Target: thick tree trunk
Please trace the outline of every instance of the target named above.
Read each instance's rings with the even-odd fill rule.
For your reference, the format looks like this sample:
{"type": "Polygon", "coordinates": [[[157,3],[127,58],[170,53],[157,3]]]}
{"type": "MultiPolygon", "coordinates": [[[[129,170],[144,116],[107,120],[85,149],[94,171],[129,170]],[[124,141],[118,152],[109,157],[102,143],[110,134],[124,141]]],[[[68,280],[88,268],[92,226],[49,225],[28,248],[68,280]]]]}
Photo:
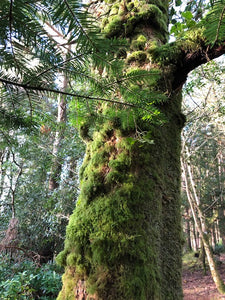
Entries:
{"type": "Polygon", "coordinates": [[[58,260],[66,266],[66,272],[63,277],[63,288],[58,299],[74,299],[76,294],[80,295],[79,281],[86,281],[85,289],[87,293],[94,295],[92,299],[144,299],[182,299],[181,278],[181,231],[180,208],[180,137],[181,125],[178,117],[180,113],[180,95],[176,95],[162,108],[167,116],[168,122],[162,126],[143,124],[140,120],[139,129],[142,124],[142,130],[149,131],[154,144],[144,144],[138,141],[133,144],[128,138],[135,135],[135,131],[128,128],[123,129],[110,122],[105,124],[103,130],[94,134],[94,141],[88,144],[86,155],[81,172],[81,193],[76,208],[68,226],[65,250],[59,255],[58,260]]]}
{"type": "MultiPolygon", "coordinates": [[[[87,142],[86,154],[80,174],[81,184],[81,191],[77,206],[67,228],[67,235],[64,251],[59,254],[57,260],[67,268],[63,278],[63,287],[57,299],[84,299],[121,300],[182,299],[181,274],[181,226],[180,203],[180,137],[183,121],[181,110],[181,91],[167,91],[168,83],[173,80],[172,71],[167,73],[168,78],[161,78],[153,89],[169,94],[168,100],[159,106],[159,110],[163,113],[166,121],[163,125],[152,124],[125,108],[110,106],[102,109],[102,113],[107,121],[102,125],[100,130],[93,135],[93,141],[87,142]],[[143,143],[137,136],[137,131],[148,133],[149,142],[143,143]],[[133,123],[126,120],[135,119],[133,123]],[[110,119],[113,111],[115,116],[110,119]]],[[[117,7],[111,6],[109,22],[105,27],[106,36],[111,37],[118,35],[129,35],[131,42],[131,49],[127,56],[127,61],[132,67],[149,68],[156,67],[150,61],[147,50],[151,42],[162,44],[167,41],[168,2],[158,1],[146,1],[146,5],[140,7],[135,1],[130,6],[128,1],[117,1],[117,7]],[[114,20],[112,10],[117,9],[114,20]],[[128,11],[133,8],[132,14],[128,11]],[[117,16],[118,10],[121,18],[117,16]]]]}

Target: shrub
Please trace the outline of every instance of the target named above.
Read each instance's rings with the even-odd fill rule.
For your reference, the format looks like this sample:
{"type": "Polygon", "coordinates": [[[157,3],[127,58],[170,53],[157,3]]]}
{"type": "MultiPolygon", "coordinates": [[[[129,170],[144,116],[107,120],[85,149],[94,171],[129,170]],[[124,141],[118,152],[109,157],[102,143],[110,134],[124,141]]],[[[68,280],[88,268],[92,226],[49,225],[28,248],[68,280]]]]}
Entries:
{"type": "Polygon", "coordinates": [[[57,296],[61,288],[61,274],[62,270],[57,266],[53,263],[48,263],[38,267],[32,262],[28,260],[22,262],[16,263],[5,256],[0,256],[0,288],[1,292],[0,297],[1,300],[20,300],[24,299],[28,300],[33,299],[38,299],[45,300],[56,299],[57,296]]]}

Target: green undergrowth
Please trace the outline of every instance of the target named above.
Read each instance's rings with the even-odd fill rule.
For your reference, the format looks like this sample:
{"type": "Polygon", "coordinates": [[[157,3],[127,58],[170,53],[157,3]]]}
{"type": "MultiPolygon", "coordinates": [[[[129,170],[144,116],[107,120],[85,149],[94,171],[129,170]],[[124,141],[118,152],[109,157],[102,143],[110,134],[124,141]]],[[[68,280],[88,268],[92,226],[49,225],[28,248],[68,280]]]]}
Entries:
{"type": "Polygon", "coordinates": [[[60,268],[53,263],[48,263],[38,266],[34,263],[28,259],[20,258],[14,259],[8,255],[0,255],[0,299],[3,300],[26,300],[33,300],[37,299],[44,300],[56,299],[57,295],[61,288],[62,284],[61,280],[62,272],[62,268],[60,268]]]}
{"type": "MultiPolygon", "coordinates": [[[[183,255],[182,260],[183,266],[183,270],[189,270],[193,271],[194,270],[203,270],[205,266],[206,267],[209,268],[206,256],[205,259],[205,265],[203,265],[203,261],[202,259],[201,252],[197,251],[197,252],[192,251],[184,254],[183,255]]],[[[220,260],[220,255],[221,253],[225,253],[225,248],[223,244],[221,243],[217,244],[216,244],[214,248],[212,248],[212,252],[214,256],[214,259],[218,265],[218,266],[222,263],[220,260]]]]}
{"type": "Polygon", "coordinates": [[[200,257],[195,257],[195,253],[197,252],[187,252],[189,253],[185,253],[182,258],[183,270],[193,270],[191,271],[197,270],[201,270],[202,268],[202,264],[200,259],[198,258],[200,257]]]}

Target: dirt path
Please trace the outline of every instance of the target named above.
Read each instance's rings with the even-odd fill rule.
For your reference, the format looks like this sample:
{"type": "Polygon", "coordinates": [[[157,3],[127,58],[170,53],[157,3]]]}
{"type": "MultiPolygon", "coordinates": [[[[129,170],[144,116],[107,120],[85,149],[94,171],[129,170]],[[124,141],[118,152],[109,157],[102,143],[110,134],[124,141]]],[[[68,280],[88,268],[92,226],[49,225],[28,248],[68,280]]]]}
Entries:
{"type": "MultiPolygon", "coordinates": [[[[183,284],[184,300],[212,300],[223,299],[225,300],[225,295],[221,295],[218,293],[209,271],[207,271],[207,275],[205,276],[204,276],[202,271],[200,270],[192,270],[188,269],[183,271],[183,284]]],[[[221,276],[225,283],[225,255],[223,254],[220,259],[222,263],[219,269],[220,271],[221,276]]]]}

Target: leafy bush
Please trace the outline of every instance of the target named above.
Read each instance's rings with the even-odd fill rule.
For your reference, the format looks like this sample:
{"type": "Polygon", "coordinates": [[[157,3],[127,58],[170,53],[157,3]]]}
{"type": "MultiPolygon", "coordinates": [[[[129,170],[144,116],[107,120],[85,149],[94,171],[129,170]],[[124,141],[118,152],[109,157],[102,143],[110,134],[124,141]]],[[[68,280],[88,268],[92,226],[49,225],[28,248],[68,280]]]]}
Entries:
{"type": "Polygon", "coordinates": [[[11,261],[8,256],[0,256],[0,292],[1,290],[0,299],[3,300],[20,300],[24,299],[28,300],[33,299],[47,300],[56,298],[61,288],[61,269],[54,264],[48,263],[39,267],[38,267],[32,262],[28,260],[19,263],[11,261]]]}

